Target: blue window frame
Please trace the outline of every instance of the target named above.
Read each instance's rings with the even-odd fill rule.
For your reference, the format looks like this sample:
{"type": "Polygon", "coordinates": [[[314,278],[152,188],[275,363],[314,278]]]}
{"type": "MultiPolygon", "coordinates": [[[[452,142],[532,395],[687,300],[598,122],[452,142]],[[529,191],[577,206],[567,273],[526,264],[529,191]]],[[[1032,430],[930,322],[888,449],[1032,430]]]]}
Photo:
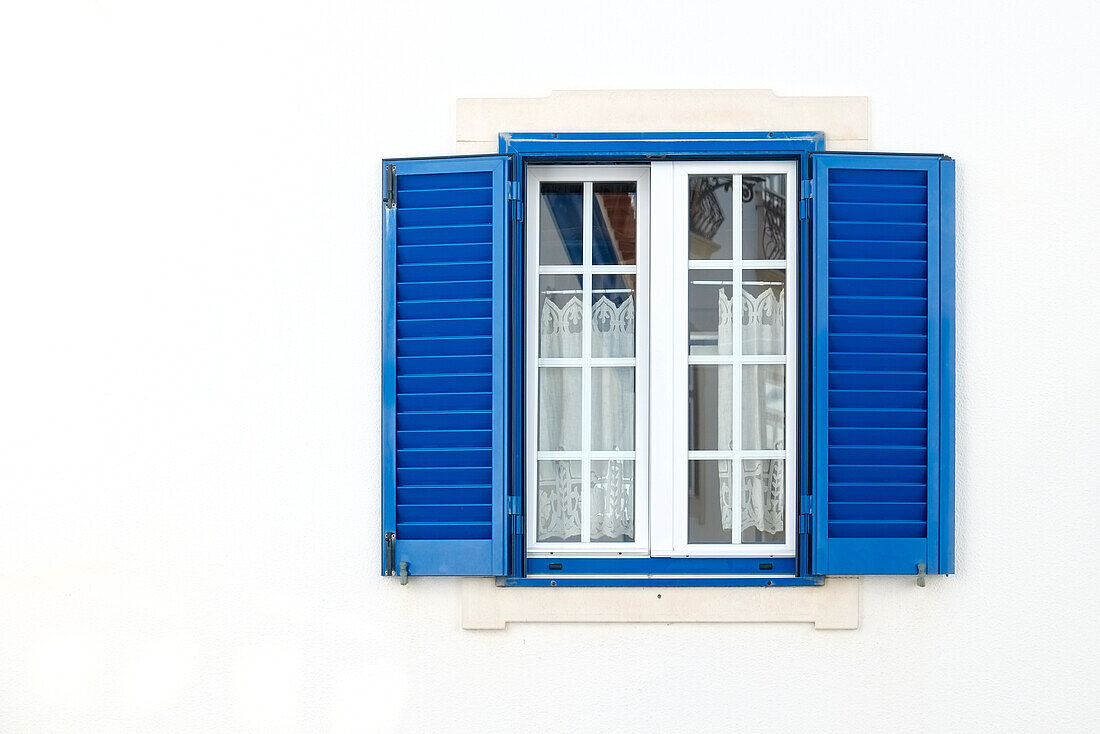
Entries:
{"type": "Polygon", "coordinates": [[[383,347],[383,574],[421,575],[494,575],[511,584],[600,585],[610,584],[742,585],[819,583],[825,573],[953,573],[953,395],[954,163],[946,157],[825,152],[824,135],[813,132],[764,133],[501,133],[498,155],[385,161],[383,214],[385,335],[383,347]],[[623,558],[525,559],[523,536],[523,200],[525,170],[529,164],[638,162],[669,160],[797,160],[800,181],[799,246],[798,546],[795,558],[623,558]],[[450,290],[428,294],[431,284],[445,284],[450,290]]]}

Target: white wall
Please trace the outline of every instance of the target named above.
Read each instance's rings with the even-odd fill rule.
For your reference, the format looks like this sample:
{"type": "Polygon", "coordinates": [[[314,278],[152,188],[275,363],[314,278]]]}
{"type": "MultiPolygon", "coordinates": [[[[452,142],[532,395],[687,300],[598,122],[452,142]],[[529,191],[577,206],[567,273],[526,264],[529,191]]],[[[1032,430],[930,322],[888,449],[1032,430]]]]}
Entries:
{"type": "Polygon", "coordinates": [[[1097,498],[1100,489],[1098,240],[1095,12],[1086,4],[963,3],[727,4],[566,2],[427,9],[411,4],[70,1],[8,4],[0,12],[0,371],[0,732],[579,730],[1084,730],[1097,727],[1097,498]],[[456,97],[541,95],[553,88],[772,88],[781,94],[869,95],[873,149],[947,152],[959,159],[958,574],[917,588],[911,579],[865,579],[860,631],[816,632],[808,625],[514,625],[504,632],[464,633],[457,624],[457,581],[418,579],[405,588],[378,577],[379,158],[450,152],[456,97]]]}

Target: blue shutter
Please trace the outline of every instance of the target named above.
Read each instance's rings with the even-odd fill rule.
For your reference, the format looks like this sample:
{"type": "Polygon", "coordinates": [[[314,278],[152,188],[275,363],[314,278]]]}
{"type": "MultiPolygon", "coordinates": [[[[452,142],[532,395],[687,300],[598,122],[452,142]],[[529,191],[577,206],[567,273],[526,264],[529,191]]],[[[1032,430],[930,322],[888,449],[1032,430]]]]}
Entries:
{"type": "Polygon", "coordinates": [[[813,571],[818,574],[916,574],[920,563],[928,573],[953,573],[954,491],[954,162],[942,156],[813,153],[813,245],[812,487],[813,571]]]}
{"type": "Polygon", "coordinates": [[[508,209],[507,156],[486,156],[384,161],[383,243],[384,323],[383,378],[383,574],[400,573],[403,565],[409,575],[497,576],[505,574],[507,338],[508,209]]]}

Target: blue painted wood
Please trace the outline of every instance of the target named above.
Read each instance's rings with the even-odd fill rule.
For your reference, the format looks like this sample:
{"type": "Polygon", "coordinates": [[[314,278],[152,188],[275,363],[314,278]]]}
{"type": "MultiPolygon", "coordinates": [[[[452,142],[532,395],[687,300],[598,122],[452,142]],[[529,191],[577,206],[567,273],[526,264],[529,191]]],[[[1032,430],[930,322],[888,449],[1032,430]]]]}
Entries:
{"type": "Polygon", "coordinates": [[[817,574],[917,574],[917,564],[925,564],[928,574],[953,571],[953,248],[953,176],[942,174],[952,162],[939,156],[820,153],[812,155],[814,186],[813,222],[812,409],[813,572],[817,574]]]}
{"type": "Polygon", "coordinates": [[[396,165],[396,207],[383,207],[383,574],[386,570],[385,534],[395,533],[395,568],[406,562],[409,575],[493,576],[506,574],[506,476],[509,420],[506,411],[510,376],[508,364],[510,238],[505,155],[386,160],[382,166],[396,165]]]}

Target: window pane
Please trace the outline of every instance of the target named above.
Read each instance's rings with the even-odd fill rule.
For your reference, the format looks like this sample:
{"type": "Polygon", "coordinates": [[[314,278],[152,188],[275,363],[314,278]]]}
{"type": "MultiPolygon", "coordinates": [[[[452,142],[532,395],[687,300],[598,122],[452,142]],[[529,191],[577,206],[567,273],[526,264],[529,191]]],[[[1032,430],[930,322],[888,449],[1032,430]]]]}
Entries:
{"type": "Polygon", "coordinates": [[[539,403],[538,407],[539,429],[539,451],[581,450],[581,425],[582,369],[578,367],[544,367],[539,369],[539,403]]]}
{"type": "Polygon", "coordinates": [[[748,355],[777,355],[785,353],[785,291],[786,273],[782,270],[763,270],[749,269],[743,271],[741,319],[742,329],[742,353],[748,355]]]}
{"type": "Polygon", "coordinates": [[[733,178],[729,175],[689,175],[689,260],[729,260],[733,259],[733,178]]]}
{"type": "Polygon", "coordinates": [[[636,182],[619,182],[607,183],[595,182],[593,186],[593,263],[597,265],[633,265],[636,261],[636,182]]]}
{"type": "Polygon", "coordinates": [[[591,398],[592,402],[591,429],[592,451],[630,451],[634,449],[635,418],[635,388],[633,367],[592,368],[591,398]]]}
{"type": "Polygon", "coordinates": [[[633,357],[635,353],[635,321],[636,313],[635,276],[631,274],[593,275],[592,280],[592,357],[633,357]]]}
{"type": "Polygon", "coordinates": [[[742,464],[742,519],[741,543],[784,543],[785,483],[783,460],[744,460],[742,464]]]}
{"type": "Polygon", "coordinates": [[[692,544],[701,543],[732,543],[733,460],[694,460],[688,462],[688,542],[692,544]]]}
{"type": "Polygon", "coordinates": [[[742,213],[743,259],[786,259],[786,174],[744,175],[742,181],[742,213]]]}
{"type": "Polygon", "coordinates": [[[784,384],[785,366],[778,364],[747,365],[743,365],[742,416],[742,447],[746,450],[784,450],[784,384]]]}
{"type": "Polygon", "coordinates": [[[581,461],[561,460],[538,461],[537,518],[537,540],[553,542],[576,542],[581,540],[581,461]]]}
{"type": "Polygon", "coordinates": [[[733,289],[732,270],[704,270],[689,270],[688,298],[689,338],[688,354],[699,355],[732,354],[735,325],[732,299],[733,289]]]}
{"type": "Polygon", "coordinates": [[[543,275],[539,277],[539,312],[540,324],[539,357],[576,358],[582,356],[584,311],[582,299],[582,277],[579,273],[564,275],[543,275]]]}
{"type": "Polygon", "coordinates": [[[634,538],[634,486],[635,464],[634,460],[593,460],[591,466],[591,512],[590,537],[593,542],[632,542],[634,538]]]}
{"type": "Polygon", "coordinates": [[[689,369],[688,423],[689,427],[688,450],[733,450],[734,386],[734,368],[730,365],[691,365],[689,369]]]}
{"type": "Polygon", "coordinates": [[[540,265],[583,265],[583,183],[573,183],[545,182],[540,185],[539,241],[540,265]]]}

